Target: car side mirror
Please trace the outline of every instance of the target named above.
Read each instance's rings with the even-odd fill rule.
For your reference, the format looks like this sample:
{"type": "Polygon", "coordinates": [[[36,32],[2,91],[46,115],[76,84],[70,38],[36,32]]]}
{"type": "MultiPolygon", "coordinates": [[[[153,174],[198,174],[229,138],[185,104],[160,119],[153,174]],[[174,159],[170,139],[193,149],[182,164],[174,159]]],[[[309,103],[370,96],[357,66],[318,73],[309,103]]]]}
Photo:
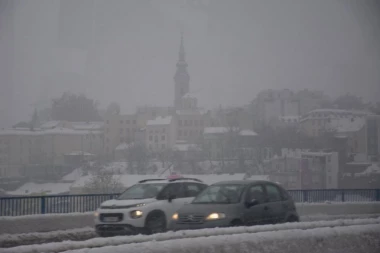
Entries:
{"type": "Polygon", "coordinates": [[[168,197],[168,202],[172,202],[172,200],[176,198],[176,195],[172,194],[169,194],[168,197]]]}
{"type": "Polygon", "coordinates": [[[247,202],[246,203],[247,208],[249,208],[259,204],[259,201],[257,199],[253,199],[247,202]]]}

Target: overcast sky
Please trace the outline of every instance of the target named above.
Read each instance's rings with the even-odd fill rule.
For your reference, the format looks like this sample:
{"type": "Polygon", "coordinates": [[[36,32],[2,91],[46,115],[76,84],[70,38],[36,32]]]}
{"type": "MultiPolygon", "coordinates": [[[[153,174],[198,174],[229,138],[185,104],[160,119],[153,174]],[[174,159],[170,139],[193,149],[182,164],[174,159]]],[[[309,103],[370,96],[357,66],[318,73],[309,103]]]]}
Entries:
{"type": "Polygon", "coordinates": [[[191,81],[190,88],[197,96],[202,107],[211,108],[220,105],[240,105],[249,103],[260,90],[268,88],[320,89],[333,96],[350,92],[363,97],[367,100],[380,100],[380,9],[376,0],[229,0],[200,1],[197,5],[190,3],[198,1],[162,0],[0,0],[0,122],[15,122],[29,117],[34,107],[48,102],[63,91],[81,92],[100,101],[103,108],[113,101],[119,102],[123,113],[133,112],[137,105],[172,105],[174,92],[173,76],[178,55],[181,28],[184,32],[185,46],[191,81]]]}

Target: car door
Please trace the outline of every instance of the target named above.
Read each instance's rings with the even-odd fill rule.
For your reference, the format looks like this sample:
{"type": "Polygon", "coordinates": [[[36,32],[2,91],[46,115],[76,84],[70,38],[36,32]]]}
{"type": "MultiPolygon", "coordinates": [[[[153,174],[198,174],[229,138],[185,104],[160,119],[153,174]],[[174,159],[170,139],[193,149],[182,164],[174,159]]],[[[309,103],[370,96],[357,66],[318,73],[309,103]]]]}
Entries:
{"type": "Polygon", "coordinates": [[[249,186],[246,190],[246,193],[244,199],[244,203],[245,203],[243,215],[244,215],[243,219],[245,224],[250,226],[253,225],[258,225],[265,224],[265,209],[266,205],[265,198],[265,193],[263,185],[259,184],[249,186]],[[256,205],[250,207],[246,206],[246,204],[251,202],[254,198],[257,202],[256,205]]]}
{"type": "Polygon", "coordinates": [[[267,183],[266,185],[265,183],[265,191],[267,198],[267,209],[265,213],[265,217],[267,221],[267,223],[272,224],[274,224],[282,222],[285,220],[286,212],[284,199],[283,199],[281,190],[275,184],[271,184],[267,183]]]}

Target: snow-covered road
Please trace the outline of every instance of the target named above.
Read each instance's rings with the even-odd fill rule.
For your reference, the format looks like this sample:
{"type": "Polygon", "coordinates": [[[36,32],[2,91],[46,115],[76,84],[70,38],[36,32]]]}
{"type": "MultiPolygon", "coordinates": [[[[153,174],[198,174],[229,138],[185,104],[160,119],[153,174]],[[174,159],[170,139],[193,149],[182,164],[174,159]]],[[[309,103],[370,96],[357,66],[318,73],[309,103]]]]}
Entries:
{"type": "MultiPolygon", "coordinates": [[[[139,235],[135,236],[123,236],[108,238],[95,238],[83,241],[69,241],[19,246],[5,249],[4,249],[3,253],[24,253],[47,252],[61,252],[71,250],[76,250],[92,248],[97,248],[130,244],[164,241],[168,241],[176,239],[191,238],[198,238],[214,236],[230,236],[240,234],[242,235],[278,231],[287,231],[300,230],[304,231],[319,228],[343,227],[352,226],[376,225],[380,228],[380,217],[374,218],[359,219],[352,216],[350,218],[333,220],[327,220],[338,217],[324,217],[320,217],[320,219],[328,219],[323,221],[318,221],[294,223],[248,227],[226,228],[210,229],[194,230],[174,232],[170,232],[148,236],[139,235]]],[[[85,232],[86,228],[82,231],[77,232],[85,232]]],[[[312,217],[307,218],[312,219],[312,217]]]]}

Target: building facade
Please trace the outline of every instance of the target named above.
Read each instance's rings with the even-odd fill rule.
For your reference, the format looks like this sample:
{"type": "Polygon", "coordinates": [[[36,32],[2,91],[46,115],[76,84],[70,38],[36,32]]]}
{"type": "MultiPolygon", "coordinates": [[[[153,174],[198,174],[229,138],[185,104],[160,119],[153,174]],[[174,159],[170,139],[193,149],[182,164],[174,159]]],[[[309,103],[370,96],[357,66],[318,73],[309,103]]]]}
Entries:
{"type": "Polygon", "coordinates": [[[73,152],[85,152],[95,155],[102,155],[103,151],[104,137],[102,128],[103,122],[92,123],[82,122],[51,122],[41,125],[45,128],[32,129],[9,129],[0,131],[0,177],[15,177],[24,176],[29,173],[24,168],[31,165],[64,165],[65,161],[65,156],[73,152]],[[67,127],[60,127],[63,125],[67,127]]]}

